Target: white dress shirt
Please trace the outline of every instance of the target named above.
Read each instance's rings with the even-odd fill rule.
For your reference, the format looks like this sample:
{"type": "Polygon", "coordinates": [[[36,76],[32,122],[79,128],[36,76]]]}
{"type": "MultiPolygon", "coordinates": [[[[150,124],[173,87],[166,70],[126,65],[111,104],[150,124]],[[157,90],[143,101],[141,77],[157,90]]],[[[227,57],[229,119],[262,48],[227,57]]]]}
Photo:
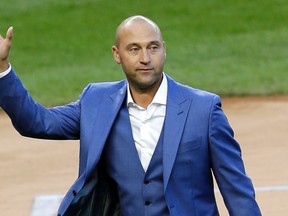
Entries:
{"type": "Polygon", "coordinates": [[[134,141],[143,168],[146,172],[159,139],[162,129],[165,117],[166,112],[167,92],[168,89],[167,84],[167,78],[163,72],[163,79],[161,84],[152,101],[146,109],[138,105],[134,102],[129,89],[129,84],[127,90],[127,103],[134,141]]]}
{"type": "Polygon", "coordinates": [[[10,63],[8,69],[3,72],[0,73],[0,78],[1,78],[7,75],[11,70],[11,66],[10,63]]]}

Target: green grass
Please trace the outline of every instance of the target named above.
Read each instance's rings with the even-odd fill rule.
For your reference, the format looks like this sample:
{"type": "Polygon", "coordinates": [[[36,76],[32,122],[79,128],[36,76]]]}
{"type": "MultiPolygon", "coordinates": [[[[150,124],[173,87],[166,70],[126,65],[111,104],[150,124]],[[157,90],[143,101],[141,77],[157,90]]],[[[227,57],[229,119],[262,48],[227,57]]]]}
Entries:
{"type": "Polygon", "coordinates": [[[34,98],[47,106],[56,105],[76,100],[84,87],[91,82],[123,79],[124,77],[120,67],[114,63],[111,52],[111,47],[114,41],[114,32],[119,23],[128,16],[136,14],[142,14],[151,18],[158,23],[162,31],[167,47],[167,58],[165,70],[168,74],[180,82],[225,96],[288,94],[287,76],[288,68],[288,5],[286,0],[236,0],[232,1],[226,0],[218,1],[214,0],[144,1],[65,0],[26,0],[3,0],[0,6],[0,30],[3,35],[10,25],[14,25],[14,39],[10,59],[11,63],[34,98]]]}

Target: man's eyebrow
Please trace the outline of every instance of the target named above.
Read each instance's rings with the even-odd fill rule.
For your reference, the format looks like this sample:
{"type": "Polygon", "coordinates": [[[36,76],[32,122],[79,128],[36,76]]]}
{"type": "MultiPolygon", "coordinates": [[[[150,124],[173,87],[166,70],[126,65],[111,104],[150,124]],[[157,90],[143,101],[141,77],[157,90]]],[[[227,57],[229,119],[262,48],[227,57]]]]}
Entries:
{"type": "MultiPolygon", "coordinates": [[[[161,42],[157,40],[153,41],[152,41],[145,43],[148,45],[155,44],[159,44],[160,46],[161,42]]],[[[141,43],[133,42],[135,43],[131,43],[127,45],[127,47],[136,46],[141,46],[141,43]]]]}
{"type": "Polygon", "coordinates": [[[127,44],[125,47],[125,49],[130,49],[132,47],[139,47],[141,46],[137,43],[129,43],[131,44],[127,44]]]}
{"type": "Polygon", "coordinates": [[[126,46],[128,47],[135,46],[139,46],[139,43],[131,43],[126,46]]]}

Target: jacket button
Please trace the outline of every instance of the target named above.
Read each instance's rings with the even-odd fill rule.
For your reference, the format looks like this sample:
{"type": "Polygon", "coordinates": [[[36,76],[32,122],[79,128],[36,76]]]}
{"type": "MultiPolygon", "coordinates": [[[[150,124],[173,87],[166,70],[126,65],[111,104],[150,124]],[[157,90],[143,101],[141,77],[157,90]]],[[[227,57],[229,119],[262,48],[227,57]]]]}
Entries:
{"type": "Polygon", "coordinates": [[[72,193],[75,197],[77,193],[75,190],[74,191],[73,189],[72,193]]]}
{"type": "Polygon", "coordinates": [[[150,183],[150,181],[148,180],[144,180],[144,184],[146,185],[150,183]]]}
{"type": "Polygon", "coordinates": [[[145,205],[148,206],[152,203],[149,201],[145,201],[145,205]]]}

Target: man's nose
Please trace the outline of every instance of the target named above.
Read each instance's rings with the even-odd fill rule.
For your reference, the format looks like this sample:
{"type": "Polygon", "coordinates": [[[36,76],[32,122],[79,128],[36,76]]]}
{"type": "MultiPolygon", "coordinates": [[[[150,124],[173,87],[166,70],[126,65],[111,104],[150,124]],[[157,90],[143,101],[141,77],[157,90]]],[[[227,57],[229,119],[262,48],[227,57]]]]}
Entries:
{"type": "Polygon", "coordinates": [[[149,64],[151,61],[150,54],[148,50],[144,49],[143,49],[141,53],[140,60],[141,63],[144,64],[149,64]]]}

